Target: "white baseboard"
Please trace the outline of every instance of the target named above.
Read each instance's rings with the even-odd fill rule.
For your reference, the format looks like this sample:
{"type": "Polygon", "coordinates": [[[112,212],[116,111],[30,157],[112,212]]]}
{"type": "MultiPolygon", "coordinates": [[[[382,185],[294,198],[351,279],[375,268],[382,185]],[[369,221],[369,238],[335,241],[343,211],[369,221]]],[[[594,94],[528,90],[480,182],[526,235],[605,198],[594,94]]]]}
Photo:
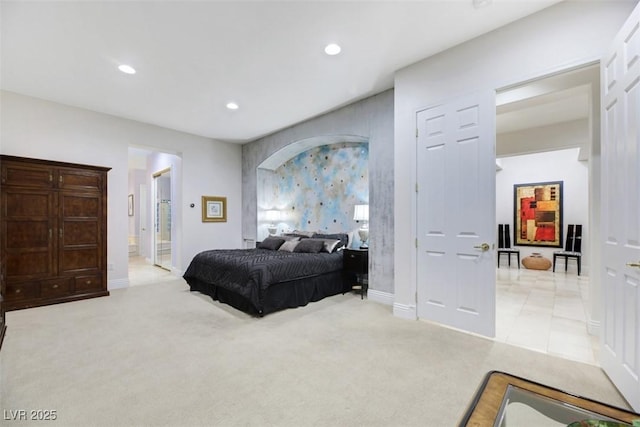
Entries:
{"type": "Polygon", "coordinates": [[[367,294],[367,298],[372,301],[384,304],[385,305],[393,306],[393,312],[394,316],[410,320],[417,320],[417,314],[415,306],[395,303],[395,295],[391,293],[372,289],[368,289],[367,294]]]}
{"type": "Polygon", "coordinates": [[[601,322],[592,319],[588,319],[587,324],[587,329],[589,334],[595,336],[600,336],[601,322]]]}
{"type": "Polygon", "coordinates": [[[378,302],[389,306],[393,305],[394,301],[394,294],[386,292],[376,290],[368,289],[367,294],[367,298],[372,301],[378,302]]]}
{"type": "Polygon", "coordinates": [[[393,303],[393,312],[394,316],[405,319],[410,320],[417,320],[417,311],[415,305],[409,305],[397,303],[393,303]]]}
{"type": "Polygon", "coordinates": [[[109,280],[108,283],[108,290],[112,290],[119,289],[128,288],[129,286],[129,282],[128,278],[124,279],[117,279],[109,280]]]}

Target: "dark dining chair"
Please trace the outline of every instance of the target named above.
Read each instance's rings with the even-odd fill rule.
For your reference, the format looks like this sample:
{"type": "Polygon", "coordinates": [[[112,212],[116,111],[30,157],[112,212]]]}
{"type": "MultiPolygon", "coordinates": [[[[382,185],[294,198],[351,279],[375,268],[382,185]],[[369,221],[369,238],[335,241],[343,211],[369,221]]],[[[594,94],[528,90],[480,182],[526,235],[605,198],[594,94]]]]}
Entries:
{"type": "Polygon", "coordinates": [[[508,265],[511,266],[511,255],[516,255],[518,268],[520,268],[520,250],[511,248],[510,229],[510,224],[498,224],[498,250],[497,263],[498,269],[500,266],[500,259],[501,255],[506,254],[508,258],[508,265]]]}
{"type": "Polygon", "coordinates": [[[564,258],[565,262],[565,273],[567,270],[569,259],[576,259],[577,263],[577,274],[580,275],[581,271],[581,252],[582,230],[582,225],[578,224],[570,224],[568,226],[565,245],[565,249],[562,251],[555,251],[553,255],[553,271],[555,271],[557,257],[564,258]]]}

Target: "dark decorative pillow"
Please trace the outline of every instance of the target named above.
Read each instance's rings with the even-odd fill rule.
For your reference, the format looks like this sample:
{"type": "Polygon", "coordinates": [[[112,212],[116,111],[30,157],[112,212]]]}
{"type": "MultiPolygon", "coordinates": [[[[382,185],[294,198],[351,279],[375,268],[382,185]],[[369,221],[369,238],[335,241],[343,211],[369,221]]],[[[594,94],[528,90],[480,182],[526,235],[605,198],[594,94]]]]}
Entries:
{"type": "Polygon", "coordinates": [[[283,238],[293,238],[304,239],[309,237],[310,236],[294,233],[296,232],[291,232],[293,233],[284,233],[280,236],[283,238]]]}
{"type": "Polygon", "coordinates": [[[280,237],[270,236],[265,239],[261,242],[259,243],[258,248],[261,249],[278,250],[278,249],[285,241],[286,240],[280,237]]]}
{"type": "Polygon", "coordinates": [[[295,229],[297,230],[293,230],[293,234],[310,238],[313,237],[316,232],[314,231],[307,231],[299,230],[295,229]]]}
{"type": "Polygon", "coordinates": [[[301,240],[295,248],[293,252],[306,253],[319,253],[324,247],[324,242],[321,240],[309,238],[301,239],[301,240]]]}
{"type": "Polygon", "coordinates": [[[287,233],[286,233],[279,236],[278,237],[282,238],[286,241],[298,241],[302,238],[299,236],[293,236],[287,233]]]}
{"type": "Polygon", "coordinates": [[[344,233],[339,233],[327,234],[317,233],[312,237],[314,238],[331,239],[335,239],[340,240],[340,242],[334,249],[334,251],[347,246],[349,242],[349,238],[348,234],[344,233]]]}

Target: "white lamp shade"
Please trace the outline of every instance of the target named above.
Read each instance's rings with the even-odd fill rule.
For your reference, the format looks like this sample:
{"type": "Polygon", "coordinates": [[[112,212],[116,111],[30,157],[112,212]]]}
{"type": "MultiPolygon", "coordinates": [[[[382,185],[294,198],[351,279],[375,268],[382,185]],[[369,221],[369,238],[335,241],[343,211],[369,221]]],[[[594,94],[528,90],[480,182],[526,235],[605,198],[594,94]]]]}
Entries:
{"type": "Polygon", "coordinates": [[[353,219],[357,221],[368,221],[369,217],[369,206],[367,205],[355,205],[354,210],[354,217],[353,219]]]}
{"type": "Polygon", "coordinates": [[[280,216],[280,212],[277,210],[270,210],[266,211],[266,219],[271,222],[275,222],[275,221],[279,220],[280,216]]]}

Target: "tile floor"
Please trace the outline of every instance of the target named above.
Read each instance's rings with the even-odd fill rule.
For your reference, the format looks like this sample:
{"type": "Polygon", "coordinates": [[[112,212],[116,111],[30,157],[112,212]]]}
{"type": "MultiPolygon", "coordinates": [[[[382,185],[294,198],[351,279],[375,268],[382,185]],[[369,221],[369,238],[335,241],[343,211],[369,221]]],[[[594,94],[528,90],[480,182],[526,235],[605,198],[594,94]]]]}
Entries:
{"type": "Polygon", "coordinates": [[[599,338],[588,334],[586,313],[589,279],[585,275],[578,276],[574,273],[519,269],[515,266],[509,267],[497,268],[496,311],[496,340],[537,351],[591,364],[598,365],[599,338]]]}
{"type": "MultiPolygon", "coordinates": [[[[587,329],[585,310],[589,279],[583,275],[579,277],[574,273],[557,272],[522,269],[503,266],[497,270],[496,283],[496,340],[502,342],[561,357],[591,364],[598,365],[599,339],[588,334],[587,329]]],[[[130,286],[143,285],[176,279],[170,272],[147,262],[144,257],[129,257],[129,278],[130,286]]]]}
{"type": "Polygon", "coordinates": [[[132,286],[144,285],[163,281],[172,280],[176,278],[170,271],[161,268],[150,263],[143,256],[130,256],[129,259],[128,271],[129,277],[129,285],[132,286]]]}

